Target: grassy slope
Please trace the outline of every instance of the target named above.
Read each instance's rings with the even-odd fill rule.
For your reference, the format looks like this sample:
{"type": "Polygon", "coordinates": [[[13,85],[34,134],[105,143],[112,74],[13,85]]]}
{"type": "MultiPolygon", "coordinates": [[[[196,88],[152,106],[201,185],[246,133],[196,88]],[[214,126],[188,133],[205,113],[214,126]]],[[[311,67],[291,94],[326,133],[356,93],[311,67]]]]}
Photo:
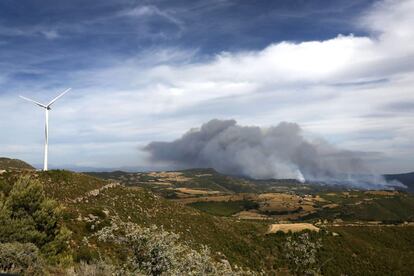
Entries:
{"type": "Polygon", "coordinates": [[[382,227],[373,226],[369,227],[332,227],[331,230],[340,234],[340,237],[327,237],[324,241],[323,259],[329,260],[323,268],[324,274],[329,275],[413,275],[414,257],[414,226],[408,226],[404,227],[398,226],[390,227],[382,227]]]}
{"type": "Polygon", "coordinates": [[[23,169],[34,170],[34,167],[23,161],[17,159],[13,159],[2,157],[0,157],[0,168],[1,170],[18,169],[23,169]]]}
{"type": "Polygon", "coordinates": [[[324,209],[316,213],[303,218],[304,219],[317,219],[321,218],[332,219],[339,218],[348,221],[382,221],[392,223],[397,222],[410,221],[414,221],[414,196],[411,194],[400,193],[394,196],[384,196],[368,195],[363,192],[353,192],[350,194],[354,197],[347,197],[340,194],[332,195],[326,194],[322,194],[323,198],[327,199],[331,202],[340,205],[338,208],[324,209]]]}
{"type": "MultiPolygon", "coordinates": [[[[125,221],[129,221],[148,226],[154,224],[175,232],[181,235],[182,239],[197,247],[203,244],[207,245],[215,252],[222,252],[231,262],[245,267],[264,268],[265,264],[264,255],[269,255],[264,245],[266,226],[262,224],[247,222],[235,222],[228,218],[215,217],[186,206],[166,200],[145,189],[119,186],[101,191],[98,196],[92,196],[80,202],[72,202],[77,198],[84,195],[88,191],[101,188],[109,182],[86,175],[73,173],[65,171],[50,171],[48,172],[24,172],[41,180],[44,184],[47,195],[63,203],[66,211],[65,217],[68,228],[72,230],[73,236],[72,246],[76,248],[80,245],[83,237],[91,234],[109,223],[111,217],[118,217],[125,221]],[[79,220],[80,217],[87,218],[90,214],[98,216],[98,220],[93,223],[83,220],[79,220]],[[110,212],[108,216],[103,213],[104,209],[110,212]],[[93,231],[91,228],[92,224],[96,226],[93,231]]],[[[9,172],[0,177],[12,181],[21,173],[9,172]]]]}

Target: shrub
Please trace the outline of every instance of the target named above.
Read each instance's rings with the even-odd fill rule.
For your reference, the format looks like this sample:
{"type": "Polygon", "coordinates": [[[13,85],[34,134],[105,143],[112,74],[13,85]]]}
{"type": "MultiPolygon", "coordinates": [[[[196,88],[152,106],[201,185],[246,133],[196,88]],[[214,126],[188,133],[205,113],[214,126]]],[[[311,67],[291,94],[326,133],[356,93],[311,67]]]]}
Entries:
{"type": "Polygon", "coordinates": [[[33,180],[27,177],[20,177],[14,184],[7,197],[4,193],[0,192],[0,242],[10,242],[33,243],[40,249],[43,254],[50,257],[63,253],[66,249],[70,231],[60,225],[61,215],[61,211],[57,203],[50,199],[46,198],[41,183],[37,180],[33,180]]]}
{"type": "Polygon", "coordinates": [[[98,259],[99,255],[96,251],[90,248],[86,245],[81,245],[76,251],[74,255],[74,261],[79,263],[82,262],[90,263],[94,260],[98,259]]]}
{"type": "Polygon", "coordinates": [[[307,232],[294,236],[288,236],[284,244],[285,256],[288,260],[290,269],[294,272],[299,275],[320,275],[320,266],[318,266],[317,254],[319,250],[322,246],[321,239],[313,241],[307,232]]]}
{"type": "Polygon", "coordinates": [[[30,243],[24,243],[26,244],[16,243],[0,243],[0,272],[13,273],[17,273],[20,275],[44,275],[44,268],[42,259],[39,255],[38,248],[34,245],[30,243]]]}
{"type": "Polygon", "coordinates": [[[122,273],[122,271],[117,271],[114,266],[108,264],[102,261],[96,261],[98,262],[91,263],[81,262],[74,267],[67,271],[66,275],[69,276],[108,276],[117,275],[121,276],[121,275],[125,276],[126,274],[122,273]]]}
{"type": "Polygon", "coordinates": [[[128,223],[118,222],[118,225],[113,224],[100,230],[97,234],[99,240],[104,241],[113,241],[129,249],[131,254],[124,267],[135,275],[236,275],[250,274],[248,272],[240,271],[234,271],[230,265],[226,260],[218,261],[214,260],[211,256],[210,250],[205,246],[199,251],[192,249],[186,244],[179,241],[179,235],[165,230],[161,227],[153,226],[144,228],[132,223],[128,223]]]}

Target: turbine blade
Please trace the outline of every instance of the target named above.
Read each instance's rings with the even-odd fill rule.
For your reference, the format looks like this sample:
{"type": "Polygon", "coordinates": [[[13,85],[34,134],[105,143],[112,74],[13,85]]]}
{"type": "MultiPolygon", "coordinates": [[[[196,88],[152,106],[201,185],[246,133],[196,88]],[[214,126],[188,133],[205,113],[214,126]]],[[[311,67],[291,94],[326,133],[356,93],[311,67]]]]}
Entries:
{"type": "Polygon", "coordinates": [[[39,106],[45,108],[46,108],[48,107],[38,102],[23,96],[18,96],[23,99],[31,102],[34,103],[39,106]]]}
{"type": "Polygon", "coordinates": [[[67,89],[59,95],[52,100],[51,99],[50,103],[46,106],[49,107],[56,101],[64,95],[69,91],[72,89],[70,88],[67,89]]]}

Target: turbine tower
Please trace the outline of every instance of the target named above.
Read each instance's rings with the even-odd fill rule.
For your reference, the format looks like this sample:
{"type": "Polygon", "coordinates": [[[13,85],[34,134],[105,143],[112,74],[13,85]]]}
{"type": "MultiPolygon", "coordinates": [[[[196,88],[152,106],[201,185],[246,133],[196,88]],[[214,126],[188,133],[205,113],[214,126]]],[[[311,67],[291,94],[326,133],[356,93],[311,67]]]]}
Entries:
{"type": "Polygon", "coordinates": [[[69,91],[72,88],[69,88],[63,92],[53,99],[46,105],[42,104],[38,102],[23,96],[19,97],[23,99],[31,102],[34,103],[40,107],[45,109],[45,137],[44,156],[44,166],[43,170],[46,171],[48,170],[48,126],[49,110],[51,110],[51,105],[69,91]]]}

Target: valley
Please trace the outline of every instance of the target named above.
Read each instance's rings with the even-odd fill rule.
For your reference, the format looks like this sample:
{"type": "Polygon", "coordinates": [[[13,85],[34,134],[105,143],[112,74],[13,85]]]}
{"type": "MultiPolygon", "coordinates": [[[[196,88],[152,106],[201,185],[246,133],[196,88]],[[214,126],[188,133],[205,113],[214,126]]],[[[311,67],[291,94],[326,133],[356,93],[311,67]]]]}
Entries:
{"type": "Polygon", "coordinates": [[[63,211],[63,224],[70,230],[69,251],[74,265],[84,262],[93,263],[104,255],[108,263],[121,264],[126,256],[125,248],[113,243],[103,242],[98,236],[109,227],[119,227],[127,222],[142,227],[158,227],[177,234],[180,241],[197,250],[206,245],[211,251],[212,259],[219,260],[225,258],[233,268],[240,268],[254,275],[301,275],[296,272],[297,267],[291,263],[287,243],[292,239],[299,243],[305,237],[307,243],[320,246],[315,256],[316,260],[309,266],[325,275],[390,275],[396,272],[400,275],[411,275],[414,257],[414,227],[413,222],[414,198],[412,194],[399,191],[368,191],[304,184],[291,180],[258,181],[223,175],[209,169],[204,169],[171,172],[128,173],[122,172],[94,173],[79,173],[57,170],[41,172],[30,169],[18,169],[8,167],[0,175],[0,190],[7,193],[19,177],[28,177],[42,183],[46,195],[59,203],[63,211]]]}

